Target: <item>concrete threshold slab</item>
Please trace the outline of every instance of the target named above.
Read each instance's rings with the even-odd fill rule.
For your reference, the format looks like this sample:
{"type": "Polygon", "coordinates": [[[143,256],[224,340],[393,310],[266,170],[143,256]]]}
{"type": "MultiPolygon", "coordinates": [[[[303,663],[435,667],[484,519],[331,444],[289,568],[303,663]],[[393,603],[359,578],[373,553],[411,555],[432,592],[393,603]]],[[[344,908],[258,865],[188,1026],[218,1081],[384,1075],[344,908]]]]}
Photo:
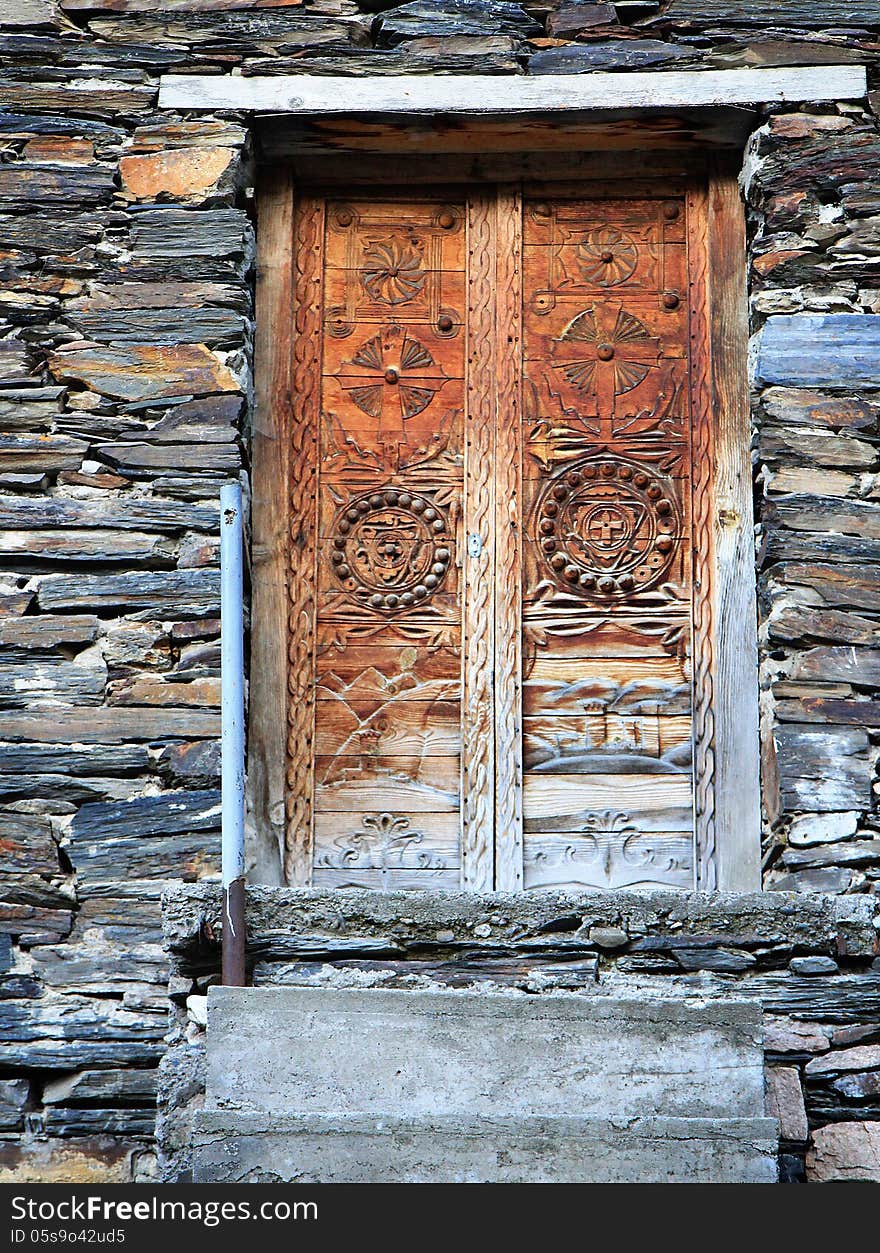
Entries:
{"type": "Polygon", "coordinates": [[[491,1117],[402,1118],[385,1115],[272,1115],[208,1109],[197,1116],[194,1132],[195,1182],[264,1183],[378,1182],[401,1183],[446,1182],[548,1183],[651,1182],[773,1183],[777,1178],[777,1126],[774,1119],[640,1118],[614,1121],[577,1118],[491,1117]]]}

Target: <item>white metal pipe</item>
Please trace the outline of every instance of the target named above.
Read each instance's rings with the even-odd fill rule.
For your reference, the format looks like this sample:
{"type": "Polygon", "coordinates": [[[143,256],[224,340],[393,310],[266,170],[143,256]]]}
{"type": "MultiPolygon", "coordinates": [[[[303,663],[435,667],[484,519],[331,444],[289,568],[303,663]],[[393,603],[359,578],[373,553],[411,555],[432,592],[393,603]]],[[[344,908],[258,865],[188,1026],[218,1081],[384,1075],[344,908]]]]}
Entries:
{"type": "Polygon", "coordinates": [[[223,983],[244,984],[244,876],[245,872],[244,819],[245,758],[244,751],[243,561],[242,496],[239,482],[222,486],[220,495],[221,623],[221,766],[222,788],[222,881],[224,892],[223,944],[223,983]]]}

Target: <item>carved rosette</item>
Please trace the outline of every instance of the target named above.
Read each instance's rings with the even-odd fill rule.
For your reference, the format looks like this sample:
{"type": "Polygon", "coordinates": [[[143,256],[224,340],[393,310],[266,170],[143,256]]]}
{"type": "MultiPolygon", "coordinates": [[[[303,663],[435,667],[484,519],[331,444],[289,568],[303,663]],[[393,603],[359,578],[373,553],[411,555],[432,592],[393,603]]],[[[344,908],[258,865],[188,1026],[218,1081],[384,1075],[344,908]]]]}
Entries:
{"type": "Polygon", "coordinates": [[[331,566],[337,583],[359,602],[381,614],[392,614],[426,602],[441,588],[448,574],[452,556],[452,546],[449,523],[443,512],[424,497],[407,491],[387,488],[353,498],[337,515],[333,523],[331,566]]]}
{"type": "Polygon", "coordinates": [[[364,289],[373,300],[392,306],[408,302],[421,293],[426,280],[421,257],[415,249],[403,245],[396,240],[385,242],[374,242],[365,250],[361,280],[364,289]]]}
{"type": "Polygon", "coordinates": [[[628,280],[635,271],[638,260],[638,247],[630,235],[614,227],[606,226],[590,231],[577,249],[577,261],[584,278],[588,283],[603,287],[615,286],[628,280]]]}
{"type": "Polygon", "coordinates": [[[537,503],[536,532],[540,551],[554,581],[568,592],[589,599],[622,599],[658,584],[670,567],[681,530],[680,512],[671,482],[653,470],[615,455],[576,462],[549,481],[537,503]]]}

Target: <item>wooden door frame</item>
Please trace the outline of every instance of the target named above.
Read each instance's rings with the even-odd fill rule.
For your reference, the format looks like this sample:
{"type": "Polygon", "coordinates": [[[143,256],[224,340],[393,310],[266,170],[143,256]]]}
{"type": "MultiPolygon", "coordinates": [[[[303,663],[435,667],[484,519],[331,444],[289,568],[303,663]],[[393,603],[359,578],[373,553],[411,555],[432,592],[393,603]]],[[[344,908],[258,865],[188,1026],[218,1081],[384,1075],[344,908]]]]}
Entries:
{"type": "MultiPolygon", "coordinates": [[[[311,491],[307,451],[315,435],[293,422],[292,393],[318,385],[295,341],[315,329],[295,324],[294,289],[318,282],[319,243],[305,253],[314,263],[314,272],[294,272],[293,232],[296,202],[293,166],[288,163],[262,168],[259,178],[256,287],[255,397],[252,452],[253,589],[248,769],[249,861],[257,881],[308,886],[311,851],[307,840],[289,838],[287,831],[310,828],[308,783],[289,748],[309,736],[310,696],[305,681],[312,642],[308,633],[310,587],[301,575],[314,568],[314,556],[289,529],[289,496],[311,491]]],[[[698,885],[701,890],[754,891],[760,889],[760,798],[757,628],[747,348],[746,245],[744,212],[738,186],[741,157],[733,153],[709,153],[705,251],[711,262],[706,268],[707,357],[701,402],[714,412],[713,440],[714,496],[704,518],[703,552],[716,571],[701,607],[706,651],[698,661],[704,683],[714,685],[696,718],[695,787],[715,791],[709,819],[698,827],[698,885]]],[[[488,156],[481,172],[495,183],[514,176],[519,165],[535,172],[526,155],[488,156]]],[[[467,846],[463,847],[464,888],[489,892],[494,882],[478,869],[469,874],[467,846]]],[[[509,752],[510,718],[500,710],[494,733],[509,752]]],[[[478,165],[471,156],[460,158],[458,179],[474,182],[478,165]]],[[[563,158],[569,179],[589,157],[571,152],[563,158]]],[[[514,890],[519,884],[510,865],[497,876],[499,886],[514,890]]],[[[412,158],[414,177],[429,180],[431,165],[412,158]]],[[[358,182],[370,180],[371,162],[361,156],[358,182]]],[[[506,778],[495,779],[496,797],[507,796],[506,778]]],[[[373,170],[378,177],[390,162],[379,157],[373,170]]],[[[391,163],[399,181],[400,161],[391,163]]]]}

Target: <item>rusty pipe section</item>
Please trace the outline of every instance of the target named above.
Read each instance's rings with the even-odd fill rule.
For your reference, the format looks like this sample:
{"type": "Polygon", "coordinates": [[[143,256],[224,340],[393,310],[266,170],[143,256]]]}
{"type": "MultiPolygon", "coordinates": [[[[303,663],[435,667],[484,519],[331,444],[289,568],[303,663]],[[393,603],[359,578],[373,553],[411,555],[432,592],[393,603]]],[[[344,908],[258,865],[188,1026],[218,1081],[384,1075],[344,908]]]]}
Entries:
{"type": "Polygon", "coordinates": [[[221,583],[221,731],[223,915],[222,924],[222,984],[244,987],[246,975],[244,804],[245,770],[243,617],[243,551],[242,494],[238,482],[222,486],[220,495],[221,583]]]}

